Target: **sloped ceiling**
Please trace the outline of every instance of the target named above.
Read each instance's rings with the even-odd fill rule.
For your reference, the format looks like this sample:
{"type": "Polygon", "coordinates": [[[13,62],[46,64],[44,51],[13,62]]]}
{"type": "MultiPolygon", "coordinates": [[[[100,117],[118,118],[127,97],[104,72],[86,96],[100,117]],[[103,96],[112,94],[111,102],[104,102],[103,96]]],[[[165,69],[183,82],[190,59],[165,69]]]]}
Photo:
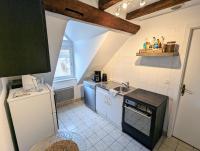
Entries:
{"type": "Polygon", "coordinates": [[[121,47],[129,37],[130,35],[122,33],[112,32],[114,31],[108,31],[108,32],[92,38],[92,39],[75,42],[74,46],[75,48],[75,56],[76,72],[76,76],[78,84],[82,84],[83,80],[91,76],[95,70],[102,70],[104,67],[111,59],[114,55],[121,47]]]}
{"type": "Polygon", "coordinates": [[[128,38],[130,35],[126,33],[119,32],[113,31],[108,31],[108,29],[86,23],[71,20],[69,21],[68,21],[65,33],[73,42],[74,51],[75,63],[75,75],[78,83],[80,84],[87,77],[91,76],[94,70],[102,70],[104,66],[108,63],[114,54],[115,54],[128,38]]]}
{"type": "Polygon", "coordinates": [[[36,74],[35,76],[40,78],[44,78],[45,82],[46,82],[50,85],[52,85],[54,77],[56,67],[58,58],[60,51],[63,38],[63,37],[67,22],[68,22],[68,18],[61,15],[45,11],[46,17],[47,31],[48,37],[49,49],[51,68],[51,72],[47,73],[36,74]]]}
{"type": "Polygon", "coordinates": [[[83,40],[78,41],[74,43],[74,47],[75,65],[75,71],[77,82],[79,82],[82,78],[83,80],[84,75],[88,69],[89,66],[91,65],[92,61],[95,57],[100,48],[103,46],[103,42],[105,39],[107,35],[107,33],[105,33],[100,35],[89,39],[83,40]]]}
{"type": "Polygon", "coordinates": [[[126,42],[130,35],[121,33],[113,32],[114,31],[110,31],[105,34],[107,34],[98,50],[96,54],[93,58],[90,64],[82,77],[82,79],[80,79],[79,83],[81,83],[85,78],[89,77],[93,74],[95,70],[99,70],[102,71],[104,67],[111,59],[114,55],[123,45],[126,42]]]}
{"type": "Polygon", "coordinates": [[[66,17],[52,13],[46,12],[47,27],[49,44],[50,55],[51,65],[52,70],[50,73],[46,73],[35,75],[38,77],[43,77],[48,84],[52,85],[58,58],[62,42],[64,34],[67,34],[69,38],[73,41],[75,49],[76,76],[78,83],[81,83],[83,79],[89,75],[95,70],[102,70],[106,63],[107,63],[123,44],[127,40],[127,36],[131,36],[129,34],[117,32],[109,31],[105,28],[100,27],[72,20],[66,17]],[[77,54],[78,51],[78,56],[77,54]]]}
{"type": "Polygon", "coordinates": [[[73,42],[86,39],[89,39],[105,32],[109,30],[108,29],[101,27],[93,25],[90,24],[77,21],[70,20],[67,25],[67,27],[65,33],[67,33],[67,35],[73,42]]]}

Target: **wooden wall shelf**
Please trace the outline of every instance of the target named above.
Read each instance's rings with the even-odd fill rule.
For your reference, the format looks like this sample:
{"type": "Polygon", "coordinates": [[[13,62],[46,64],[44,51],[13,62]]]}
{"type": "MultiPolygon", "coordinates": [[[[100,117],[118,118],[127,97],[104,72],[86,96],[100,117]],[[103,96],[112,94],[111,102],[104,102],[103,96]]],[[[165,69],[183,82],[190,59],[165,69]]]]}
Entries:
{"type": "Polygon", "coordinates": [[[143,52],[139,53],[136,53],[136,56],[140,56],[155,57],[162,57],[175,56],[179,56],[179,52],[152,52],[154,53],[150,52],[143,52]]]}

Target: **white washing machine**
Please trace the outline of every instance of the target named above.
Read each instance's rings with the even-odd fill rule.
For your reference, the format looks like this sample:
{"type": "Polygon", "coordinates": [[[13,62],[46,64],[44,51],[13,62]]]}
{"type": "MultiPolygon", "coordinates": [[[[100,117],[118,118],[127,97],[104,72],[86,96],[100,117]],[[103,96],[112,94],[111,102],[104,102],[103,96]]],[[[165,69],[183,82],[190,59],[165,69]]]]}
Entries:
{"type": "Polygon", "coordinates": [[[39,87],[41,90],[37,92],[24,92],[22,88],[18,89],[14,89],[10,90],[9,95],[7,100],[9,105],[10,110],[13,124],[16,137],[18,146],[20,151],[28,151],[33,145],[50,136],[54,135],[57,131],[57,118],[55,105],[54,98],[54,93],[50,86],[46,85],[43,85],[39,87]]]}

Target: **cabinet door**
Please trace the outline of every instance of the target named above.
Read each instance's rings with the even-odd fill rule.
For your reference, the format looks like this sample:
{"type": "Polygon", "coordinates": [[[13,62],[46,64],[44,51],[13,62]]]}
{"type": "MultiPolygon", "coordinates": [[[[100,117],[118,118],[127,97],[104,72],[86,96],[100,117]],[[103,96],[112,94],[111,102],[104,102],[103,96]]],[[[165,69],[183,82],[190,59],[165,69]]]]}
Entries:
{"type": "Polygon", "coordinates": [[[102,89],[97,87],[96,92],[96,109],[97,113],[98,113],[106,117],[107,117],[107,112],[108,108],[107,101],[107,94],[106,90],[102,89]]]}
{"type": "Polygon", "coordinates": [[[109,97],[111,101],[110,100],[111,104],[109,108],[110,108],[109,117],[109,119],[113,122],[118,126],[121,127],[122,117],[122,111],[123,97],[118,95],[116,96],[109,95],[111,96],[109,97]]]}
{"type": "Polygon", "coordinates": [[[4,77],[18,75],[23,75],[37,73],[42,73],[51,71],[50,64],[48,43],[47,36],[45,14],[42,0],[0,0],[0,12],[1,16],[0,31],[0,67],[1,71],[0,73],[0,77],[4,77]]]}

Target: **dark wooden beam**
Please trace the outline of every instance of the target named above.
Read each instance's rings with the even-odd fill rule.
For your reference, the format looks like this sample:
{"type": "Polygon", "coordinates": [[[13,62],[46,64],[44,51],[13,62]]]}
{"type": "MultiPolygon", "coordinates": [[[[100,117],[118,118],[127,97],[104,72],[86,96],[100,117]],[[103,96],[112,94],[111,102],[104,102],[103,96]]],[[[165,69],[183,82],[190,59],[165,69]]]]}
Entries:
{"type": "Polygon", "coordinates": [[[104,10],[119,2],[123,0],[99,0],[99,9],[104,10]]]}
{"type": "Polygon", "coordinates": [[[46,10],[64,15],[80,20],[98,25],[122,31],[134,34],[137,33],[140,28],[140,26],[129,22],[115,16],[103,11],[91,6],[86,4],[79,1],[73,0],[43,0],[44,6],[46,10]]]}
{"type": "Polygon", "coordinates": [[[126,19],[130,20],[136,18],[146,15],[150,14],[157,11],[171,7],[176,6],[174,5],[178,5],[185,2],[189,1],[191,0],[161,0],[157,2],[156,2],[141,8],[133,11],[127,14],[126,19]]]}

